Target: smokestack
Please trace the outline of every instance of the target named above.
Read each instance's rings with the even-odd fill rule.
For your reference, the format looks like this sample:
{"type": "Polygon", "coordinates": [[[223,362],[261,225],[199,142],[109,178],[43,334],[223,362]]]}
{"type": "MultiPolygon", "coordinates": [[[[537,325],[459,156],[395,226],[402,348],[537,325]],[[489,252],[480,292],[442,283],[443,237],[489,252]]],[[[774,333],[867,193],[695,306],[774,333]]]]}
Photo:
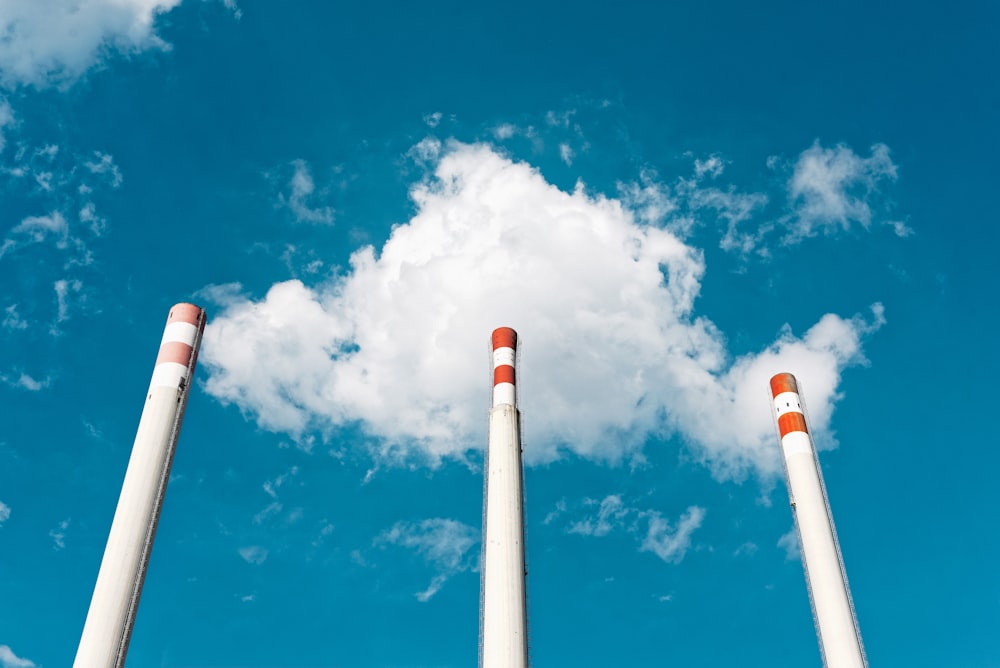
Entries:
{"type": "Polygon", "coordinates": [[[180,303],[170,310],[102,562],[73,668],[121,668],[125,663],[127,651],[182,421],[205,322],[205,310],[192,304],[180,303]]]}
{"type": "Polygon", "coordinates": [[[789,494],[799,538],[809,594],[824,664],[828,668],[868,668],[834,525],[815,449],[806,424],[803,405],[794,375],[787,373],[774,375],[770,382],[783,456],[789,494]]]}
{"type": "Polygon", "coordinates": [[[520,415],[516,405],[515,371],[517,334],[512,328],[497,328],[492,335],[493,390],[489,421],[489,440],[487,453],[484,509],[484,530],[482,576],[480,668],[526,668],[528,663],[523,514],[523,484],[520,439],[520,415]]]}

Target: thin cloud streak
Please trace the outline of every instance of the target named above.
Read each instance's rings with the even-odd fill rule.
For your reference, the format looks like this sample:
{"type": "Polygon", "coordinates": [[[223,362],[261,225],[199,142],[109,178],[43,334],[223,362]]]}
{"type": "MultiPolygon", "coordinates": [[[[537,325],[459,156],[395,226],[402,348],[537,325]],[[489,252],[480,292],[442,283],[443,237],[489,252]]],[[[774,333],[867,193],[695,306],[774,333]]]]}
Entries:
{"type": "Polygon", "coordinates": [[[480,535],[478,530],[457,520],[442,518],[432,518],[416,522],[399,522],[378,536],[373,543],[378,546],[393,545],[411,549],[437,571],[426,589],[414,594],[418,601],[427,602],[439,591],[446,581],[456,574],[474,569],[476,564],[474,547],[479,543],[480,535]]]}
{"type": "Polygon", "coordinates": [[[18,657],[8,645],[0,645],[0,668],[35,668],[36,664],[30,660],[22,657],[18,657]]]}
{"type": "Polygon", "coordinates": [[[180,4],[182,0],[97,0],[41,2],[34,0],[5,0],[0,6],[0,32],[4,37],[0,42],[0,83],[10,89],[22,84],[39,88],[58,87],[67,88],[92,68],[99,66],[113,53],[130,54],[149,49],[166,50],[170,47],[155,32],[156,17],[180,4]]]}
{"type": "MultiPolygon", "coordinates": [[[[619,530],[638,536],[638,551],[652,553],[666,563],[676,564],[682,561],[692,542],[692,534],[701,526],[707,511],[700,506],[690,506],[673,522],[667,521],[659,511],[628,506],[619,495],[610,495],[599,501],[590,498],[583,501],[583,507],[598,507],[597,513],[571,523],[566,529],[566,533],[595,537],[602,537],[619,530]]],[[[560,514],[566,509],[563,503],[560,514]]]]}

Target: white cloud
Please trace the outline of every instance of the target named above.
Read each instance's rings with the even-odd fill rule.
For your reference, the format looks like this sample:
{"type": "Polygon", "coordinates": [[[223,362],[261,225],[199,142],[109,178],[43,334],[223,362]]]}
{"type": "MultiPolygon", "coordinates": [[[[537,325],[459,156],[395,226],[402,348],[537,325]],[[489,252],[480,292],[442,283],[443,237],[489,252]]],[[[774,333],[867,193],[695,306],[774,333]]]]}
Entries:
{"type": "Polygon", "coordinates": [[[512,137],[519,132],[518,127],[510,123],[502,123],[493,128],[492,133],[496,140],[501,141],[512,138],[512,137]]]}
{"type": "Polygon", "coordinates": [[[585,499],[582,505],[589,507],[598,506],[598,513],[574,522],[566,529],[567,533],[599,537],[607,535],[613,531],[624,530],[630,533],[640,535],[639,550],[651,552],[667,563],[680,563],[690,546],[692,533],[700,527],[706,511],[699,506],[691,506],[673,523],[668,522],[659,511],[641,509],[626,505],[619,495],[609,495],[599,502],[593,499],[585,499]]]}
{"type": "Polygon", "coordinates": [[[480,541],[478,530],[457,520],[440,518],[432,518],[417,523],[399,522],[376,538],[375,545],[396,545],[414,550],[422,559],[434,568],[437,572],[425,590],[414,594],[419,601],[425,602],[434,596],[448,579],[457,573],[473,570],[477,563],[473,549],[480,541]]]}
{"type": "Polygon", "coordinates": [[[320,547],[325,541],[335,530],[335,526],[325,518],[320,522],[320,528],[316,537],[311,543],[313,547],[320,547]]]}
{"type": "Polygon", "coordinates": [[[549,126],[556,127],[569,128],[573,118],[576,114],[576,110],[574,109],[559,112],[553,111],[548,111],[546,114],[546,122],[549,126]]]}
{"type": "Polygon", "coordinates": [[[65,279],[61,279],[54,282],[53,287],[57,301],[57,315],[56,322],[61,323],[69,318],[69,314],[71,299],[80,295],[83,289],[82,282],[76,279],[69,280],[65,279]]]}
{"type": "Polygon", "coordinates": [[[886,224],[892,227],[894,233],[901,238],[905,238],[913,235],[915,231],[902,221],[888,221],[886,224]]]}
{"type": "Polygon", "coordinates": [[[64,549],[65,545],[66,531],[70,524],[70,518],[62,521],[48,533],[53,542],[53,549],[57,551],[64,549]]]}
{"type": "Polygon", "coordinates": [[[704,160],[695,159],[693,177],[677,179],[672,186],[661,182],[657,173],[650,169],[643,170],[638,181],[631,183],[619,183],[618,188],[625,204],[634,211],[638,218],[647,224],[662,225],[682,239],[689,237],[705,216],[710,215],[726,226],[719,245],[723,250],[736,252],[745,256],[754,251],[766,255],[767,251],[760,246],[764,238],[773,227],[773,223],[766,223],[747,232],[743,223],[765,208],[770,199],[763,193],[738,191],[735,186],[721,187],[704,185],[704,176],[715,178],[721,174],[725,164],[720,156],[712,156],[704,160]]]}
{"type": "Polygon", "coordinates": [[[8,645],[0,645],[0,668],[33,668],[37,665],[30,660],[17,656],[8,645]]]}
{"type": "Polygon", "coordinates": [[[10,177],[10,187],[16,189],[27,198],[39,199],[51,210],[46,214],[25,217],[16,225],[8,230],[0,244],[0,259],[30,247],[55,248],[65,257],[64,267],[90,265],[94,260],[88,241],[100,237],[107,227],[107,222],[98,212],[93,197],[101,190],[119,188],[123,179],[122,172],[109,154],[96,151],[84,155],[60,149],[57,145],[49,144],[44,146],[32,148],[21,144],[14,157],[13,166],[0,168],[0,173],[10,177]]]}
{"type": "MultiPolygon", "coordinates": [[[[609,495],[599,503],[598,515],[575,522],[567,529],[568,533],[592,536],[604,536],[621,524],[628,515],[631,509],[625,507],[621,497],[616,495],[609,495]]],[[[584,504],[593,505],[599,502],[589,499],[584,504]]]]}
{"type": "MultiPolygon", "coordinates": [[[[648,225],[667,225],[673,218],[672,214],[679,209],[680,204],[673,196],[669,187],[659,181],[657,172],[649,169],[641,171],[638,182],[627,183],[618,183],[618,189],[624,205],[630,209],[637,220],[648,225]]],[[[693,221],[686,221],[680,230],[674,225],[670,225],[671,231],[681,237],[686,236],[693,221]]]]}
{"type": "Polygon", "coordinates": [[[32,216],[24,218],[20,223],[11,229],[0,248],[0,258],[4,257],[8,252],[27,245],[43,243],[51,240],[56,248],[64,249],[68,246],[69,226],[64,216],[58,211],[54,211],[46,216],[32,216]]]}
{"type": "Polygon", "coordinates": [[[283,504],[279,502],[275,501],[267,506],[253,517],[253,524],[262,524],[270,518],[281,512],[283,508],[283,504]]]}
{"type": "Polygon", "coordinates": [[[548,525],[550,524],[560,517],[567,509],[566,499],[562,497],[556,504],[555,508],[547,514],[543,521],[543,524],[548,525]]]}
{"type": "Polygon", "coordinates": [[[800,560],[800,548],[798,535],[794,525],[790,530],[781,536],[777,542],[777,546],[784,550],[786,561],[800,560]]]}
{"type": "Polygon", "coordinates": [[[691,544],[691,536],[696,529],[700,527],[705,515],[705,510],[697,506],[690,506],[672,526],[656,511],[647,511],[645,516],[648,521],[647,533],[641,545],[639,550],[652,552],[662,560],[668,563],[679,563],[684,557],[691,544]]]}
{"type": "Polygon", "coordinates": [[[279,205],[288,208],[298,222],[329,224],[333,222],[334,212],[332,208],[314,203],[316,187],[308,165],[304,160],[296,160],[291,163],[294,170],[287,186],[289,192],[279,194],[278,199],[279,205]]]}
{"type": "Polygon", "coordinates": [[[870,157],[864,159],[842,144],[826,149],[817,142],[800,155],[794,166],[792,175],[788,183],[788,193],[791,216],[787,221],[788,231],[785,242],[790,244],[820,233],[830,234],[849,229],[855,223],[868,229],[873,219],[872,200],[884,182],[896,180],[898,167],[891,160],[886,144],[873,144],[870,157]]]}
{"type": "Polygon", "coordinates": [[[426,114],[423,116],[423,120],[426,125],[431,128],[436,128],[440,123],[444,115],[440,112],[434,112],[432,113],[426,114]]]}
{"type": "Polygon", "coordinates": [[[560,158],[567,166],[571,166],[576,153],[568,143],[560,143],[559,148],[560,158]]]}
{"type": "Polygon", "coordinates": [[[16,377],[5,374],[0,374],[0,381],[11,387],[18,388],[34,392],[44,389],[50,385],[52,379],[48,378],[39,380],[23,372],[15,372],[16,377]]]}
{"type": "Polygon", "coordinates": [[[11,304],[4,309],[4,314],[2,322],[0,322],[0,327],[9,330],[22,330],[28,328],[28,322],[22,318],[18,312],[17,304],[11,304]]]}
{"type": "Polygon", "coordinates": [[[269,552],[266,548],[254,545],[238,548],[238,555],[248,563],[255,565],[260,565],[267,559],[269,552]]]}
{"type": "Polygon", "coordinates": [[[277,476],[272,480],[265,481],[262,487],[267,494],[276,500],[278,489],[291,477],[297,475],[299,471],[298,466],[293,466],[287,471],[277,476]]]}
{"type": "Polygon", "coordinates": [[[753,215],[767,205],[769,198],[764,193],[741,193],[731,186],[725,190],[713,187],[706,188],[693,186],[688,194],[691,211],[711,210],[717,218],[725,223],[726,229],[720,241],[720,248],[727,251],[733,251],[745,256],[755,250],[766,255],[766,249],[762,252],[760,244],[764,237],[772,228],[771,224],[765,223],[752,232],[746,232],[740,224],[751,219],[753,215]]]}
{"type": "Polygon", "coordinates": [[[22,84],[42,88],[50,86],[68,86],[92,67],[101,65],[114,52],[127,55],[150,49],[166,50],[170,46],[156,35],[154,24],[157,16],[179,5],[182,0],[4,0],[0,6],[0,83],[10,87],[22,84]]]}
{"type": "Polygon", "coordinates": [[[115,163],[111,155],[97,151],[93,152],[93,159],[84,161],[84,165],[92,174],[105,175],[111,187],[115,189],[119,188],[123,181],[123,176],[121,170],[115,163]]]}
{"type": "Polygon", "coordinates": [[[724,170],[725,162],[720,155],[714,154],[704,159],[695,159],[694,165],[696,178],[700,179],[707,175],[713,179],[721,175],[724,170]]]}
{"type": "Polygon", "coordinates": [[[648,436],[678,433],[718,477],[739,477],[753,471],[769,476],[781,471],[765,388],[771,374],[787,370],[799,376],[809,403],[814,433],[827,432],[843,368],[863,361],[861,340],[883,322],[880,306],[872,321],[827,314],[800,338],[787,329],[765,350],[730,361],[722,332],[693,310],[705,269],[702,253],[662,227],[643,223],[632,208],[618,200],[588,195],[581,186],[569,194],[549,184],[535,169],[502,156],[488,146],[451,143],[442,154],[433,175],[410,191],[417,210],[410,222],[396,227],[380,251],[368,246],[353,253],[347,273],[313,289],[296,280],[278,283],[259,301],[229,291],[224,308],[206,329],[202,359],[210,373],[205,388],[222,402],[236,404],[262,428],[303,438],[347,424],[359,424],[379,442],[380,458],[398,462],[411,456],[433,464],[442,456],[458,457],[485,444],[485,342],[494,326],[512,325],[522,336],[521,407],[526,412],[525,457],[529,464],[554,460],[567,451],[603,462],[638,456],[648,436]]]}
{"type": "Polygon", "coordinates": [[[242,17],[242,10],[237,4],[236,0],[222,0],[224,7],[230,10],[235,20],[239,21],[242,17]]]}
{"type": "Polygon", "coordinates": [[[10,507],[6,504],[0,500],[0,527],[10,518],[11,513],[10,507]]]}
{"type": "Polygon", "coordinates": [[[0,153],[2,153],[5,147],[6,142],[4,132],[4,128],[13,124],[15,120],[12,109],[9,103],[6,99],[0,98],[0,153]]]}

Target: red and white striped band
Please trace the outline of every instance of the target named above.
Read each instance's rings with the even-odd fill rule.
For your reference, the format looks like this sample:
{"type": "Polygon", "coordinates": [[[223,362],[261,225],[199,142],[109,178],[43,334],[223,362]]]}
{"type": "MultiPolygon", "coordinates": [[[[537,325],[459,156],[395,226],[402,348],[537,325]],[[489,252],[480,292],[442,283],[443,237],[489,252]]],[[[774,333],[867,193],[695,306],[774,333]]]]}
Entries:
{"type": "Polygon", "coordinates": [[[795,377],[789,373],[781,373],[772,377],[770,382],[776,417],[781,438],[792,432],[808,432],[795,377]]]}
{"type": "Polygon", "coordinates": [[[492,405],[497,406],[505,404],[516,405],[515,376],[515,366],[517,339],[517,334],[512,328],[502,327],[494,330],[492,334],[492,353],[494,382],[493,387],[493,398],[492,405]]]}
{"type": "Polygon", "coordinates": [[[167,387],[178,389],[194,367],[197,355],[195,348],[205,324],[205,313],[203,309],[195,305],[187,303],[180,303],[172,307],[168,316],[152,377],[150,391],[155,387],[167,387]]]}

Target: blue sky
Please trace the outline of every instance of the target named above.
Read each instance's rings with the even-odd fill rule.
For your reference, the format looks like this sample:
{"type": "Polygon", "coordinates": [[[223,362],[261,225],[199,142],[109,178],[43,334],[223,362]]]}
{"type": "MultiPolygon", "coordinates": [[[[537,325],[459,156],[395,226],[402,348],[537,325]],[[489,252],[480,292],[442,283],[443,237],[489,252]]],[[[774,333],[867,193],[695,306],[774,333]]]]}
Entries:
{"type": "Polygon", "coordinates": [[[189,299],[208,308],[209,324],[131,645],[130,666],[190,667],[473,666],[477,655],[482,462],[490,384],[489,332],[506,324],[521,334],[520,383],[524,426],[530,647],[534,666],[820,665],[802,570],[795,552],[766,381],[773,372],[796,372],[809,409],[868,657],[874,666],[1000,666],[994,443],[996,216],[997,9],[986,3],[873,8],[869,3],[673,3],[669,6],[532,3],[339,6],[327,3],[184,0],[17,0],[0,5],[0,337],[6,352],[0,370],[0,668],[72,664],[168,307],[189,299]]]}

